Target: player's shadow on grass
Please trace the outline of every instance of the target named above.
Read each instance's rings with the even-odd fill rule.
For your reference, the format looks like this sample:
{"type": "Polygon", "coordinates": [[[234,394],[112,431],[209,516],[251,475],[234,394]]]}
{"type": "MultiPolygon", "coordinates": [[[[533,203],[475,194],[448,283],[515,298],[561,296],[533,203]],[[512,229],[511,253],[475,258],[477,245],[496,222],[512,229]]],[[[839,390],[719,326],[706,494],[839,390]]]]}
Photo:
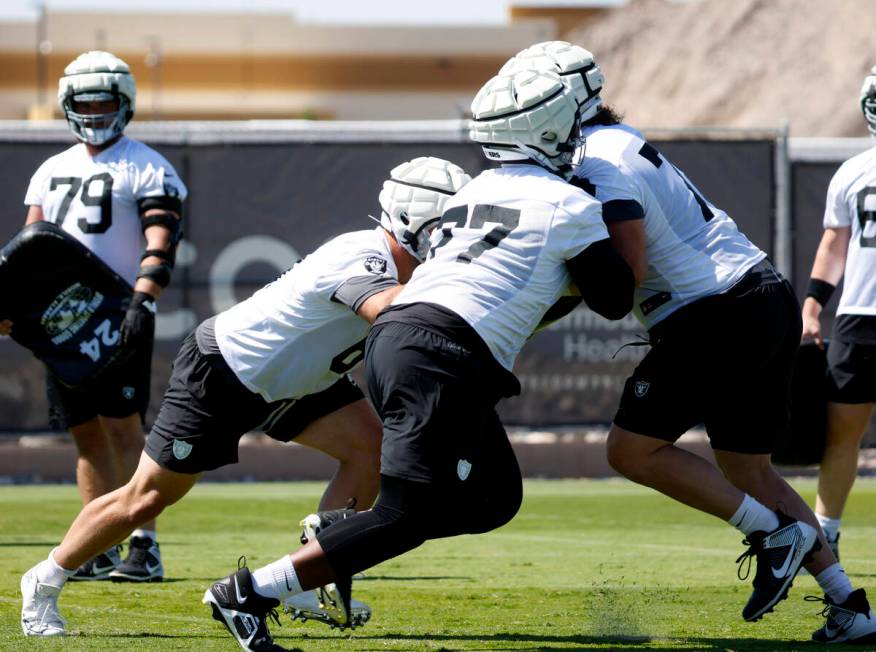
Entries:
{"type": "MultiPolygon", "coordinates": [[[[777,651],[798,652],[802,649],[813,652],[830,646],[820,646],[807,641],[787,641],[750,638],[684,638],[675,643],[672,638],[662,637],[612,635],[577,635],[561,636],[509,633],[432,635],[411,634],[385,634],[371,636],[356,634],[355,639],[402,641],[440,641],[513,643],[515,651],[524,652],[537,650],[566,651],[586,649],[637,650],[672,650],[723,651],[732,650],[736,652],[747,651],[764,652],[777,651]]],[[[324,639],[337,638],[330,636],[314,636],[311,632],[309,639],[324,639]]]]}
{"type": "Polygon", "coordinates": [[[375,580],[388,581],[417,581],[450,580],[460,580],[475,581],[474,578],[467,576],[441,576],[435,575],[413,576],[407,576],[365,575],[364,577],[356,578],[356,581],[371,581],[375,580]]]}
{"type": "Polygon", "coordinates": [[[0,542],[0,548],[11,547],[46,547],[53,548],[58,545],[57,541],[44,542],[38,541],[22,541],[18,542],[0,542]]]}

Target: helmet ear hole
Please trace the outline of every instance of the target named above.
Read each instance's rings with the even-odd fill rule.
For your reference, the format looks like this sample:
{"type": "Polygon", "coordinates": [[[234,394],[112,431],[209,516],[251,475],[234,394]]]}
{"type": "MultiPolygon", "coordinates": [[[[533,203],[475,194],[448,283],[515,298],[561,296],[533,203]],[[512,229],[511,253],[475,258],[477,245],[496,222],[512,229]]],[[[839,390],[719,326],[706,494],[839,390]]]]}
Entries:
{"type": "Polygon", "coordinates": [[[407,227],[410,223],[407,212],[406,211],[402,211],[399,215],[400,221],[407,227]]]}

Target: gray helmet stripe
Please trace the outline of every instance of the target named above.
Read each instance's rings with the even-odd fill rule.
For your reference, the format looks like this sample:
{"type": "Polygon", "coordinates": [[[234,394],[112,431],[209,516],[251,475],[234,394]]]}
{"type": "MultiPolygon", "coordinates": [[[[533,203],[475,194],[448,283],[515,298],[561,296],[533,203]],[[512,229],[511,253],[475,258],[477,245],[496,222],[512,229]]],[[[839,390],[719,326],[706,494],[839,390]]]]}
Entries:
{"type": "Polygon", "coordinates": [[[425,185],[408,182],[393,178],[388,179],[395,183],[405,186],[423,190],[432,191],[451,196],[455,194],[453,191],[447,191],[447,190],[425,185]]]}

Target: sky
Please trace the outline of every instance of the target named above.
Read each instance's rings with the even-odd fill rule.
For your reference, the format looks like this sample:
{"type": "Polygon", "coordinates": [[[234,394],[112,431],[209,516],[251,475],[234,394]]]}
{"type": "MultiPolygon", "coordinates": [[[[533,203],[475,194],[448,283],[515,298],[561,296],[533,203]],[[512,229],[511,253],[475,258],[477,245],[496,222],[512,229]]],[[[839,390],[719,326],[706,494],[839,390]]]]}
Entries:
{"type": "MultiPolygon", "coordinates": [[[[504,24],[507,20],[507,7],[512,0],[440,0],[440,2],[403,0],[334,0],[326,1],[304,0],[124,0],[43,0],[49,11],[110,10],[114,12],[131,11],[157,11],[162,12],[187,11],[220,11],[237,13],[258,12],[288,12],[294,14],[299,22],[309,23],[360,24],[504,24]]],[[[0,21],[35,20],[40,0],[0,0],[0,21]]],[[[622,4],[628,0],[518,0],[517,4],[533,5],[548,4],[554,6],[600,4],[622,4]]]]}

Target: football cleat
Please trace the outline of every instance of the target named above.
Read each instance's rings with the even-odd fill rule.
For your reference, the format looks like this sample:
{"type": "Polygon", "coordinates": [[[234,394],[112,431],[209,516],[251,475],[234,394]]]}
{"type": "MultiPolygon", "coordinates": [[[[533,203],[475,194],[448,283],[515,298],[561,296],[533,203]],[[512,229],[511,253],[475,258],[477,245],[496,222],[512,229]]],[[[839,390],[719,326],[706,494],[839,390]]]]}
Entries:
{"type": "Polygon", "coordinates": [[[742,542],[750,547],[736,560],[739,565],[738,575],[741,580],[747,579],[750,572],[751,558],[755,557],[757,566],[753,584],[754,589],[742,612],[744,620],[751,622],[758,620],[766,613],[771,612],[776,603],[786,598],[795,577],[803,564],[811,558],[811,554],[821,548],[815,528],[803,522],[794,519],[776,510],[780,526],[771,532],[754,532],[742,542]],[[748,564],[744,576],[742,569],[747,560],[748,564]]]}
{"type": "Polygon", "coordinates": [[[22,629],[25,636],[61,636],[65,635],[66,620],[61,616],[58,610],[57,601],[61,587],[38,582],[36,571],[36,566],[25,573],[21,578],[20,587],[22,598],[21,623],[22,629]]]}
{"type": "Polygon", "coordinates": [[[114,547],[94,557],[78,568],[75,574],[68,579],[71,581],[104,581],[110,579],[110,573],[121,564],[120,550],[121,546],[114,546],[114,547]]]}
{"type": "Polygon", "coordinates": [[[842,604],[834,604],[829,597],[805,596],[806,601],[819,601],[825,604],[822,614],[826,619],[824,626],[814,632],[811,640],[822,643],[850,643],[855,644],[876,643],[876,619],[867,599],[865,591],[861,588],[852,592],[842,604]]]}
{"type": "Polygon", "coordinates": [[[161,559],[159,546],[157,542],[148,537],[134,537],[130,538],[128,556],[113,570],[108,575],[113,582],[159,582],[163,580],[164,571],[161,559]]]}
{"type": "Polygon", "coordinates": [[[213,618],[224,625],[244,650],[255,652],[273,652],[285,649],[275,644],[267,626],[267,618],[272,618],[279,626],[279,620],[276,610],[279,600],[263,597],[254,590],[249,569],[243,564],[236,572],[223,579],[213,583],[203,596],[202,603],[211,605],[213,618]]]}
{"type": "Polygon", "coordinates": [[[332,628],[339,628],[343,629],[347,627],[351,629],[364,625],[371,618],[371,608],[363,602],[350,598],[349,625],[338,623],[330,612],[322,607],[322,603],[317,595],[316,591],[306,591],[290,597],[284,602],[283,607],[284,612],[290,615],[292,620],[299,620],[303,622],[310,620],[318,621],[328,625],[332,628]]]}
{"type": "MultiPolygon", "coordinates": [[[[352,577],[347,577],[335,583],[330,583],[314,590],[320,607],[333,627],[352,628],[365,622],[358,623],[354,622],[351,604],[352,577]]],[[[352,517],[357,513],[355,509],[355,499],[345,508],[323,511],[308,515],[299,523],[303,529],[300,539],[302,545],[315,538],[319,532],[342,520],[352,517]]]]}

